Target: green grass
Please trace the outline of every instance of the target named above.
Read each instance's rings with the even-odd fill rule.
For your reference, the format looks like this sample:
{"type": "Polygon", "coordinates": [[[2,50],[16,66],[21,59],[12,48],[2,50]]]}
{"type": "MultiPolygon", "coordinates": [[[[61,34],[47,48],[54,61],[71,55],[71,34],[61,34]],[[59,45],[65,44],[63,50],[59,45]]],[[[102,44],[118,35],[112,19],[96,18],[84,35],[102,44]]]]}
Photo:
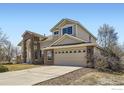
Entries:
{"type": "Polygon", "coordinates": [[[14,71],[26,69],[32,68],[40,66],[40,65],[27,64],[6,64],[8,65],[3,65],[8,68],[9,71],[14,71]]]}

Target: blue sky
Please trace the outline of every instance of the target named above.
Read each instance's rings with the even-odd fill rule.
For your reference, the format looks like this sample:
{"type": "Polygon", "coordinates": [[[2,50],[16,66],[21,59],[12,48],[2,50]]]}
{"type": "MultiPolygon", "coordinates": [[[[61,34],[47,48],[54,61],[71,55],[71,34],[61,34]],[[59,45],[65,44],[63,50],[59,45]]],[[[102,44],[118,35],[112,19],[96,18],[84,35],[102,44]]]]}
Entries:
{"type": "Polygon", "coordinates": [[[106,23],[114,27],[116,31],[117,33],[118,31],[119,41],[120,43],[124,42],[124,4],[0,4],[0,28],[2,28],[2,31],[6,33],[9,38],[10,41],[15,45],[17,45],[20,40],[22,39],[21,36],[24,32],[26,30],[28,30],[36,32],[42,34],[50,35],[51,34],[49,30],[60,20],[63,18],[68,18],[79,21],[84,26],[92,33],[96,36],[97,36],[97,31],[99,27],[105,23],[106,23]]]}

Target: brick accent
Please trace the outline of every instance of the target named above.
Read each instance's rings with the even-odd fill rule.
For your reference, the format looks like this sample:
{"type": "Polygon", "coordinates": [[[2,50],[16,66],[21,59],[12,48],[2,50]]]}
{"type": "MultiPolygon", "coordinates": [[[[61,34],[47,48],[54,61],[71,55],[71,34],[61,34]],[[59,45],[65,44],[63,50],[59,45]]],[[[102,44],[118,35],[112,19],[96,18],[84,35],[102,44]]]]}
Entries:
{"type": "Polygon", "coordinates": [[[42,59],[43,56],[39,56],[41,55],[40,52],[40,46],[39,37],[37,40],[37,52],[38,60],[37,64],[43,64],[44,63],[42,59]]]}
{"type": "Polygon", "coordinates": [[[31,37],[30,45],[31,51],[31,63],[35,63],[35,60],[34,55],[35,57],[34,52],[34,46],[33,37],[31,37]]]}
{"type": "Polygon", "coordinates": [[[31,35],[27,34],[26,33],[23,37],[23,43],[22,50],[23,48],[22,55],[23,53],[22,58],[23,63],[26,63],[27,55],[27,54],[26,41],[31,38],[31,35]]]}
{"type": "Polygon", "coordinates": [[[30,47],[31,57],[30,56],[31,60],[31,63],[36,64],[43,64],[44,63],[43,56],[44,58],[43,54],[41,58],[40,54],[41,56],[40,51],[40,41],[39,43],[40,39],[40,38],[36,36],[32,35],[34,34],[26,33],[23,37],[23,54],[22,59],[23,57],[23,62],[26,62],[27,58],[27,53],[26,42],[29,38],[30,40],[30,46],[27,47],[30,47]],[[35,52],[34,47],[36,46],[37,55],[37,59],[35,59],[35,52]],[[35,42],[36,42],[36,43],[35,44],[35,42]]]}

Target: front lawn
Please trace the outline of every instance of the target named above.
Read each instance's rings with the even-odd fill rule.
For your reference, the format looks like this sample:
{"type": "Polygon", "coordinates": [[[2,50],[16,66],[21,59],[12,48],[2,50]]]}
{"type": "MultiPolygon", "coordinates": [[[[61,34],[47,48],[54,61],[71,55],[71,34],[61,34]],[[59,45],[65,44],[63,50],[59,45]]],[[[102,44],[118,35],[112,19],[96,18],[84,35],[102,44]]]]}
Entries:
{"type": "Polygon", "coordinates": [[[66,74],[62,76],[55,78],[42,82],[41,82],[35,85],[124,85],[124,73],[112,73],[104,72],[100,72],[95,69],[87,68],[84,68],[77,70],[66,74]]]}
{"type": "Polygon", "coordinates": [[[32,68],[40,66],[40,65],[27,64],[5,64],[7,65],[3,65],[8,68],[9,71],[13,71],[26,69],[32,68]]]}

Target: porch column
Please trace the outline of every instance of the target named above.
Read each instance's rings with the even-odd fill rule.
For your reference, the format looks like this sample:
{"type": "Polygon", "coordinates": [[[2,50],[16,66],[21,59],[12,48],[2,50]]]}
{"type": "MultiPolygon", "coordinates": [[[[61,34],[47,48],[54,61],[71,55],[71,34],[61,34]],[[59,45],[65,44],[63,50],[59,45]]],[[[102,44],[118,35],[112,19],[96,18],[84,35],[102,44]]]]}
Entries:
{"type": "Polygon", "coordinates": [[[92,46],[87,46],[87,67],[94,67],[94,58],[93,60],[94,52],[94,47],[92,46]]]}
{"type": "Polygon", "coordinates": [[[44,50],[44,63],[46,66],[47,62],[47,50],[44,50]]]}
{"type": "Polygon", "coordinates": [[[40,51],[40,43],[38,38],[37,45],[37,50],[38,62],[39,64],[43,64],[41,63],[41,59],[40,54],[41,56],[40,51]]]}
{"type": "Polygon", "coordinates": [[[33,37],[31,37],[30,45],[31,53],[31,63],[35,63],[35,59],[34,56],[35,58],[34,51],[34,46],[33,41],[33,37]]]}
{"type": "Polygon", "coordinates": [[[23,62],[21,63],[26,63],[26,53],[27,55],[26,50],[26,42],[27,41],[23,40],[23,45],[22,58],[23,62]]]}

